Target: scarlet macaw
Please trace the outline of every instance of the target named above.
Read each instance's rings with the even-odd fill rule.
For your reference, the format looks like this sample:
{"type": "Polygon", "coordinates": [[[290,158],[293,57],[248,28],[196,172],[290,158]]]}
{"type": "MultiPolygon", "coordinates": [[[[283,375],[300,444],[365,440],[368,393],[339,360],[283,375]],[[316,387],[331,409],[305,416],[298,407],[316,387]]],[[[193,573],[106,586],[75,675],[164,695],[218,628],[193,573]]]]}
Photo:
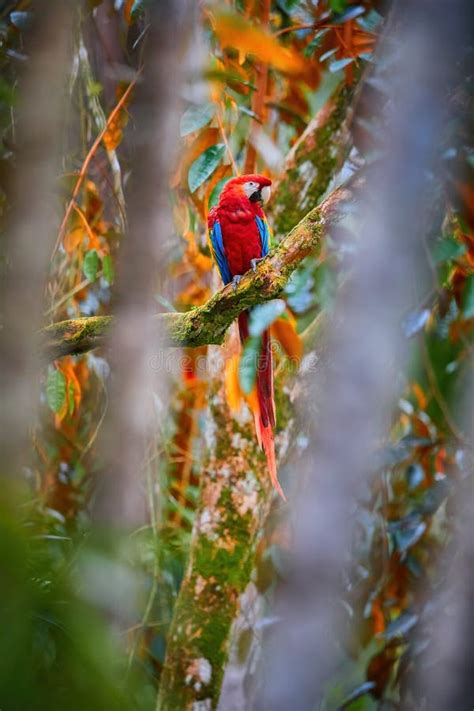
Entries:
{"type": "MultiPolygon", "coordinates": [[[[269,200],[272,180],[260,175],[250,174],[231,179],[225,185],[221,193],[217,206],[212,208],[209,213],[208,222],[211,250],[224,284],[232,283],[237,286],[243,274],[251,268],[255,270],[257,262],[266,256],[269,250],[270,232],[262,205],[269,200]]],[[[257,438],[265,453],[272,482],[283,499],[285,498],[277,477],[273,431],[275,424],[275,407],[273,395],[273,371],[270,334],[267,329],[262,335],[262,350],[257,369],[256,384],[258,411],[254,413],[257,438]]],[[[249,311],[243,311],[238,318],[239,331],[242,344],[249,338],[249,311]]]]}

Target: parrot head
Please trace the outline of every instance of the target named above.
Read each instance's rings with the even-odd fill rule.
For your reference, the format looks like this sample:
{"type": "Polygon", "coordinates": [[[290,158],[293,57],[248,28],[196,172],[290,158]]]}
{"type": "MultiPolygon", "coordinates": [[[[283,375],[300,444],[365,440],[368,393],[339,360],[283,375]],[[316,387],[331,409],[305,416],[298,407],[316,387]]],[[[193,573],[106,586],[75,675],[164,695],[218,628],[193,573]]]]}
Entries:
{"type": "Polygon", "coordinates": [[[252,202],[263,204],[267,203],[270,198],[272,181],[268,178],[257,174],[246,174],[229,180],[224,187],[221,196],[224,197],[230,194],[245,196],[252,202]]]}

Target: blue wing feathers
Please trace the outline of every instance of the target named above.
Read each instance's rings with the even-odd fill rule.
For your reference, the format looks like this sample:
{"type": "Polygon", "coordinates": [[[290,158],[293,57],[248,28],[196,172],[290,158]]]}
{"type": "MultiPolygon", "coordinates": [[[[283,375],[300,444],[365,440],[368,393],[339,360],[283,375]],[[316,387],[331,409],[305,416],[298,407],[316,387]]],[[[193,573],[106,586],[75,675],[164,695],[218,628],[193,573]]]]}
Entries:
{"type": "Polygon", "coordinates": [[[232,281],[232,278],[224,248],[221,228],[220,224],[217,220],[209,231],[211,244],[214,256],[216,262],[222,279],[225,285],[232,281]]]}
{"type": "Polygon", "coordinates": [[[262,258],[268,254],[270,246],[270,234],[268,224],[266,220],[258,216],[257,215],[255,219],[259,231],[261,243],[262,251],[262,258]]]}

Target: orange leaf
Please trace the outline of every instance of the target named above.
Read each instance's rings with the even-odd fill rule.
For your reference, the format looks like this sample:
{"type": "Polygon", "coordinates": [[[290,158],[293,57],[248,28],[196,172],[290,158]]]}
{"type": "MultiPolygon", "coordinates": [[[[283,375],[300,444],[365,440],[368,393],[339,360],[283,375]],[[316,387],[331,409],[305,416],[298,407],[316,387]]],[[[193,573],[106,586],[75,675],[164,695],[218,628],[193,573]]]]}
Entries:
{"type": "Polygon", "coordinates": [[[63,244],[65,250],[67,254],[70,254],[76,250],[82,241],[84,236],[84,229],[80,226],[76,227],[64,237],[63,244]]]}
{"type": "Polygon", "coordinates": [[[293,74],[302,71],[304,67],[304,61],[292,50],[282,46],[274,36],[260,28],[248,22],[242,17],[236,14],[224,13],[214,15],[213,22],[214,29],[223,47],[233,47],[238,50],[240,54],[249,54],[257,57],[260,61],[284,72],[293,74]]]}
{"type": "Polygon", "coordinates": [[[233,412],[237,412],[240,408],[242,397],[239,381],[239,371],[240,353],[234,353],[231,358],[226,361],[225,368],[225,387],[226,399],[230,409],[233,412]]]}
{"type": "Polygon", "coordinates": [[[279,317],[272,325],[271,330],[272,335],[279,341],[287,355],[299,363],[303,354],[303,344],[301,338],[296,330],[296,323],[294,318],[291,316],[288,318],[279,317]]]}
{"type": "Polygon", "coordinates": [[[413,393],[417,401],[419,409],[426,410],[427,404],[427,400],[423,390],[418,383],[412,383],[412,389],[413,393]]]}
{"type": "Polygon", "coordinates": [[[124,16],[126,21],[130,26],[131,22],[131,15],[134,3],[134,0],[125,0],[124,7],[124,16]]]}
{"type": "Polygon", "coordinates": [[[381,605],[379,600],[375,600],[372,605],[372,616],[374,628],[374,635],[381,634],[385,629],[385,620],[381,605]]]}

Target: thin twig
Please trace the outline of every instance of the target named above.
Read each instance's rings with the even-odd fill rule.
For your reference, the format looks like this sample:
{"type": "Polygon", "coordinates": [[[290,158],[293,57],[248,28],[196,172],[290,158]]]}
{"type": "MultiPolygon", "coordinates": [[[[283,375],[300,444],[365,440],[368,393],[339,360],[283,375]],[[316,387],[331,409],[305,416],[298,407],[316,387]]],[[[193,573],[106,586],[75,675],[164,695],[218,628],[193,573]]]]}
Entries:
{"type": "Polygon", "coordinates": [[[138,80],[141,70],[139,70],[137,77],[133,79],[109,116],[103,130],[99,133],[91,147],[82,165],[77,181],[60,227],[57,239],[52,254],[52,258],[57,250],[62,240],[67,223],[75,204],[77,196],[87,175],[90,164],[108,129],[126,102],[138,80]]]}
{"type": "Polygon", "coordinates": [[[226,134],[222,119],[220,115],[219,108],[216,113],[217,120],[219,128],[221,133],[222,139],[224,143],[232,166],[233,171],[235,176],[239,176],[240,172],[235,161],[235,159],[226,134]]]}

